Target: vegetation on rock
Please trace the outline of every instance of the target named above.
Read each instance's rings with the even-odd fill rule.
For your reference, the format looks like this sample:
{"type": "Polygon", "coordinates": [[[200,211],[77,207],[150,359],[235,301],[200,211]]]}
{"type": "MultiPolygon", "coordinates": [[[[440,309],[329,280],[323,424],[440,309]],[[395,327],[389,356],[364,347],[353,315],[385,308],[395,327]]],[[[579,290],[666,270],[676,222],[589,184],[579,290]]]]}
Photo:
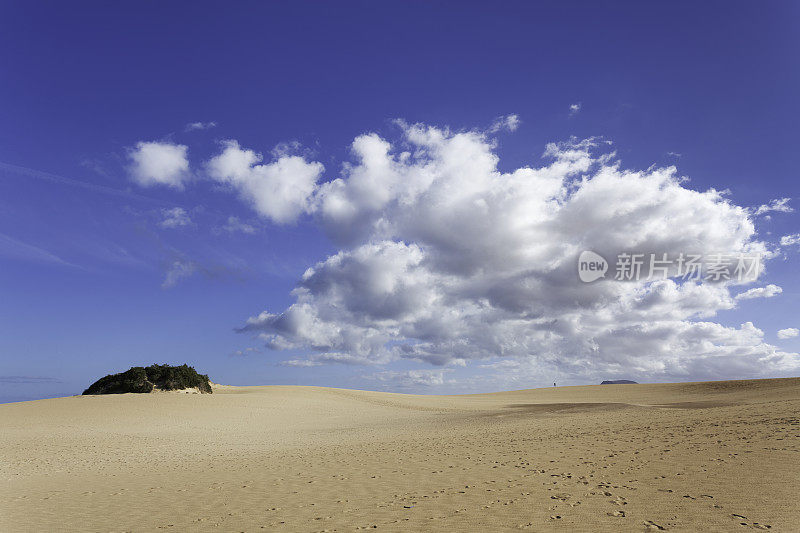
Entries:
{"type": "Polygon", "coordinates": [[[161,390],[180,390],[190,388],[196,388],[203,393],[212,393],[208,375],[198,374],[194,368],[187,365],[175,366],[154,364],[147,367],[133,367],[126,371],[121,373],[109,375],[99,379],[83,392],[84,395],[133,393],[149,393],[156,389],[161,390]]]}

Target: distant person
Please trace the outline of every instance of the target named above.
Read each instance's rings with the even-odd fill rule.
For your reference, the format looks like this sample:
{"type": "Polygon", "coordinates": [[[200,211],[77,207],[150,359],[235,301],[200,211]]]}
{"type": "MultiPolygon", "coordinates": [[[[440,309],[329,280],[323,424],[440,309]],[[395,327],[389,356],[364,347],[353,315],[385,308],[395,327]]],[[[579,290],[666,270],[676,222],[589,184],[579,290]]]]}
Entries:
{"type": "Polygon", "coordinates": [[[553,386],[556,387],[556,383],[554,382],[553,386]]]}

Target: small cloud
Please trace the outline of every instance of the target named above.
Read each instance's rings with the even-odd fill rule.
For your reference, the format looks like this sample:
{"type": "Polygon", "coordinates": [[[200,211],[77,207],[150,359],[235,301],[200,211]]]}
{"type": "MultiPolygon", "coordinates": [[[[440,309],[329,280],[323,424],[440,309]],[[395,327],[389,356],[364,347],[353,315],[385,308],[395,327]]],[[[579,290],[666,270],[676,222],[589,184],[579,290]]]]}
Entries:
{"type": "Polygon", "coordinates": [[[793,234],[782,236],[780,240],[780,246],[787,246],[796,245],[800,244],[800,233],[795,233],[797,234],[793,234]]]}
{"type": "Polygon", "coordinates": [[[434,386],[446,384],[445,375],[451,370],[429,370],[390,371],[384,371],[365,376],[363,378],[404,387],[426,386],[434,386]]]}
{"type": "Polygon", "coordinates": [[[754,288],[734,296],[736,300],[744,300],[760,298],[770,298],[782,293],[782,288],[774,284],[770,284],[764,287],[754,288]]]}
{"type": "Polygon", "coordinates": [[[286,360],[279,363],[281,366],[300,367],[311,367],[320,366],[323,364],[321,361],[308,359],[294,359],[290,360],[286,360]]]}
{"type": "Polygon", "coordinates": [[[197,271],[197,264],[191,261],[178,260],[173,261],[170,267],[161,286],[162,288],[167,289],[174,287],[181,281],[188,278],[197,271]]]}
{"type": "Polygon", "coordinates": [[[489,133],[495,133],[504,130],[510,131],[512,132],[517,130],[521,122],[517,114],[510,114],[509,115],[501,116],[494,120],[489,128],[489,133]]]}
{"type": "Polygon", "coordinates": [[[188,226],[192,224],[192,222],[186,210],[180,207],[176,207],[169,209],[163,209],[161,211],[163,218],[159,225],[165,228],[176,228],[188,226]]]}
{"type": "MultiPolygon", "coordinates": [[[[279,142],[270,152],[275,159],[279,159],[285,157],[302,154],[303,150],[301,143],[295,140],[293,141],[279,142]]],[[[307,156],[311,151],[306,151],[307,156]]]]}
{"type": "Polygon", "coordinates": [[[237,350],[230,354],[232,356],[244,356],[249,355],[253,353],[260,353],[261,350],[257,349],[259,348],[252,347],[248,347],[242,350],[237,350]]]}
{"type": "Polygon", "coordinates": [[[87,158],[88,159],[83,159],[80,163],[81,166],[90,170],[99,175],[107,177],[109,176],[109,173],[101,161],[97,159],[87,158]]]}
{"type": "Polygon", "coordinates": [[[769,212],[778,212],[789,213],[795,210],[787,204],[792,198],[784,197],[786,198],[774,199],[767,204],[762,205],[754,209],[751,208],[751,212],[756,216],[760,216],[769,212]]]}
{"type": "Polygon", "coordinates": [[[241,221],[238,217],[234,216],[229,216],[226,223],[219,229],[231,233],[235,233],[239,232],[247,234],[253,234],[257,231],[255,227],[247,223],[241,221]]]}
{"type": "Polygon", "coordinates": [[[800,329],[796,328],[786,328],[778,331],[777,334],[778,338],[782,339],[786,339],[796,337],[800,334],[800,329]]]}
{"type": "MultiPolygon", "coordinates": [[[[280,362],[279,365],[283,366],[306,367],[320,366],[326,364],[366,365],[374,364],[374,361],[361,356],[344,353],[329,352],[327,353],[314,354],[305,359],[293,359],[280,362]]],[[[258,335],[262,340],[266,341],[266,347],[273,350],[282,350],[291,348],[291,343],[286,343],[271,336],[263,335],[258,335]]],[[[236,329],[240,332],[244,329],[236,329]]]]}
{"type": "Polygon", "coordinates": [[[213,128],[217,126],[217,123],[213,121],[209,122],[193,122],[186,125],[184,131],[188,132],[193,131],[201,130],[205,130],[213,128]]]}
{"type": "Polygon", "coordinates": [[[207,172],[211,178],[232,188],[260,214],[278,224],[289,224],[295,222],[302,214],[311,212],[311,201],[324,168],[320,162],[308,161],[301,156],[280,155],[271,163],[262,163],[263,156],[255,151],[242,148],[234,139],[222,142],[223,151],[206,162],[207,172]]]}
{"type": "Polygon", "coordinates": [[[682,157],[682,154],[677,152],[672,151],[668,151],[666,154],[667,156],[672,157],[677,159],[682,157]]]}
{"type": "Polygon", "coordinates": [[[573,116],[580,112],[582,105],[579,101],[578,103],[571,104],[569,107],[569,116],[573,116]]]}
{"type": "Polygon", "coordinates": [[[173,144],[166,142],[138,142],[135,147],[128,150],[128,158],[132,161],[129,171],[134,180],[142,187],[149,187],[155,185],[164,185],[181,190],[189,177],[189,164],[187,156],[188,146],[173,144]]]}

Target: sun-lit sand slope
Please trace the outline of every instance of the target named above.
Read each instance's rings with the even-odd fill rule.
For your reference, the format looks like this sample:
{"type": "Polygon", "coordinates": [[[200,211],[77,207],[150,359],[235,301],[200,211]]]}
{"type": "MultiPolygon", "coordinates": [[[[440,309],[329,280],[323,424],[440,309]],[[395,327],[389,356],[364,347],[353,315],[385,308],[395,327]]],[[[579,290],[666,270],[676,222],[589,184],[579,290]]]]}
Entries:
{"type": "Polygon", "coordinates": [[[750,528],[800,532],[800,378],[706,383],[569,387],[462,396],[416,396],[310,387],[220,387],[213,395],[166,394],[75,397],[0,405],[0,531],[251,531],[454,530],[609,531],[680,530],[738,531],[750,528]]]}

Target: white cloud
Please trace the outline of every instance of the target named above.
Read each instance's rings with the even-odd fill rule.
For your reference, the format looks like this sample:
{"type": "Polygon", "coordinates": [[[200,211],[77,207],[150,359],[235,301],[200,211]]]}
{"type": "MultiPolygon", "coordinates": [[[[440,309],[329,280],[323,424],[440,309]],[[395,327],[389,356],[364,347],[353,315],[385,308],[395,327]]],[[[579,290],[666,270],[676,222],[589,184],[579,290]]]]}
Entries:
{"type": "Polygon", "coordinates": [[[582,105],[580,102],[579,103],[575,103],[570,105],[569,108],[569,112],[570,116],[576,115],[576,114],[580,112],[582,105]]]}
{"type": "Polygon", "coordinates": [[[782,339],[786,339],[796,337],[800,334],[800,329],[796,328],[786,328],[778,331],[777,334],[778,338],[782,339]]]}
{"type": "MultiPolygon", "coordinates": [[[[610,258],[625,250],[646,253],[764,253],[767,245],[757,239],[750,212],[716,190],[694,191],[673,167],[627,170],[595,139],[548,144],[545,164],[500,172],[492,140],[479,131],[454,132],[442,128],[401,124],[402,138],[393,142],[374,134],[361,135],[352,142],[353,162],[345,165],[339,177],[318,187],[306,208],[340,247],[340,251],[308,269],[293,292],[294,303],[282,311],[264,311],[240,329],[261,336],[272,349],[311,350],[309,361],[378,364],[400,360],[424,361],[436,365],[466,364],[473,361],[516,360],[521,375],[578,376],[594,379],[623,374],[634,379],[701,377],[716,372],[742,376],[798,368],[798,356],[763,342],[763,332],[748,321],[735,329],[708,320],[746,298],[775,295],[780,288],[770,285],[732,297],[730,283],[700,283],[669,279],[649,283],[602,281],[586,285],[577,279],[576,260],[582,250],[590,249],[610,258]]],[[[252,157],[239,166],[247,173],[253,166],[252,157]]],[[[236,146],[235,157],[248,155],[236,146]]]]}
{"type": "Polygon", "coordinates": [[[780,240],[780,246],[788,246],[800,244],[800,233],[796,233],[798,234],[793,234],[782,236],[780,240]]]}
{"type": "Polygon", "coordinates": [[[489,133],[495,133],[504,130],[510,131],[512,132],[517,130],[521,122],[517,114],[511,114],[509,115],[501,116],[494,120],[489,129],[489,133]]]}
{"type": "Polygon", "coordinates": [[[267,164],[260,164],[263,159],[262,155],[251,150],[241,148],[236,140],[224,141],[222,152],[207,162],[207,172],[213,179],[231,186],[261,215],[277,223],[285,224],[293,222],[302,214],[309,210],[309,202],[324,168],[321,163],[307,161],[302,157],[280,153],[275,161],[267,164]]]}
{"type": "Polygon", "coordinates": [[[193,262],[177,259],[172,262],[166,274],[161,286],[165,289],[171,288],[175,286],[183,280],[188,278],[197,271],[197,264],[193,262]]]}
{"type": "Polygon", "coordinates": [[[426,387],[442,385],[445,383],[445,375],[449,370],[436,370],[424,369],[422,370],[394,371],[386,371],[378,372],[370,375],[362,376],[366,379],[399,386],[405,388],[411,388],[421,386],[426,387]]]}
{"type": "Polygon", "coordinates": [[[785,198],[774,199],[767,204],[765,204],[753,209],[753,215],[758,216],[771,212],[780,212],[789,213],[795,210],[787,203],[792,199],[785,196],[785,198]]]}
{"type": "Polygon", "coordinates": [[[201,130],[205,130],[213,128],[217,126],[217,122],[211,121],[209,122],[193,122],[186,125],[185,130],[187,132],[201,130]]]}
{"type": "Polygon", "coordinates": [[[285,360],[280,363],[281,366],[299,367],[303,367],[305,368],[309,367],[320,366],[324,364],[323,362],[307,359],[293,359],[289,360],[285,360]]]}
{"type": "Polygon", "coordinates": [[[140,186],[147,187],[155,185],[164,185],[178,189],[182,189],[185,183],[189,178],[189,164],[187,156],[188,146],[161,142],[138,142],[135,147],[128,151],[128,156],[132,163],[129,169],[132,177],[140,186]]]}
{"type": "Polygon", "coordinates": [[[49,263],[72,267],[76,266],[62,259],[62,258],[47,250],[31,244],[20,241],[0,232],[0,256],[9,258],[38,263],[49,263]]]}
{"type": "Polygon", "coordinates": [[[242,350],[237,350],[230,354],[232,356],[246,356],[253,353],[259,353],[261,350],[257,348],[253,347],[248,347],[242,350]]]}
{"type": "Polygon", "coordinates": [[[192,224],[191,219],[185,209],[178,207],[167,209],[162,209],[161,213],[163,218],[159,225],[165,228],[176,228],[188,226],[192,224]]]}
{"type": "Polygon", "coordinates": [[[759,298],[770,298],[782,293],[782,288],[774,284],[770,284],[764,287],[753,288],[741,293],[737,294],[735,298],[738,300],[745,300],[759,298]]]}
{"type": "Polygon", "coordinates": [[[239,232],[247,234],[253,234],[256,232],[256,228],[252,225],[241,221],[238,217],[234,216],[229,216],[226,222],[221,229],[230,233],[235,233],[239,232]]]}

